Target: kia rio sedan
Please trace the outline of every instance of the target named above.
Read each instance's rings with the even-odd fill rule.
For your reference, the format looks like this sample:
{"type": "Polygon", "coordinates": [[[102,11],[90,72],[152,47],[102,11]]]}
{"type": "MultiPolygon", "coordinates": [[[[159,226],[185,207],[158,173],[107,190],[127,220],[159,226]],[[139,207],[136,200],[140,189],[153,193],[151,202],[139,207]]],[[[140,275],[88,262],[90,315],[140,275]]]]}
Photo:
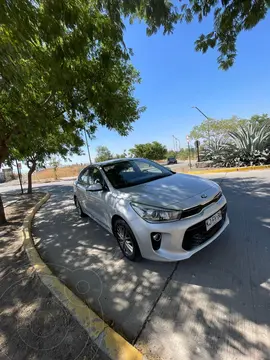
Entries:
{"type": "Polygon", "coordinates": [[[77,210],[80,216],[88,215],[114,235],[124,255],[130,260],[135,261],[143,257],[149,259],[161,261],[175,261],[187,259],[216,239],[225,229],[229,223],[226,200],[218,184],[212,181],[195,176],[175,173],[169,169],[149,160],[138,158],[112,160],[91,165],[82,170],[74,184],[74,199],[77,210]]]}

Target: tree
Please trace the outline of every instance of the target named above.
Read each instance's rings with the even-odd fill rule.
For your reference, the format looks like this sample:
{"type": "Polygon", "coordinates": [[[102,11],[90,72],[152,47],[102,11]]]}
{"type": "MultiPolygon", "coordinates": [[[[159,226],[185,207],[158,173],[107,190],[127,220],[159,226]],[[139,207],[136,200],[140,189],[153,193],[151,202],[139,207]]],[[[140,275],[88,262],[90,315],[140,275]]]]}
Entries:
{"type": "Polygon", "coordinates": [[[51,167],[52,165],[52,167],[54,171],[54,177],[56,181],[58,179],[57,174],[57,170],[61,163],[60,159],[58,157],[54,156],[50,159],[49,163],[51,167]]]}
{"type": "Polygon", "coordinates": [[[108,160],[115,159],[126,158],[127,156],[126,150],[121,154],[114,154],[105,146],[99,146],[96,148],[97,154],[97,155],[95,159],[96,162],[100,162],[108,160]]]}
{"type": "Polygon", "coordinates": [[[195,42],[195,50],[203,53],[207,52],[209,48],[217,48],[219,55],[217,59],[220,68],[226,70],[231,67],[234,63],[237,52],[236,45],[238,35],[245,30],[249,30],[256,26],[259,22],[265,18],[270,6],[270,0],[189,0],[176,2],[165,0],[139,0],[135,1],[117,0],[108,0],[103,3],[112,9],[112,13],[119,17],[122,15],[131,17],[131,22],[136,15],[147,22],[147,35],[153,35],[162,25],[164,34],[173,32],[175,24],[183,21],[189,23],[196,20],[202,22],[205,18],[210,17],[213,25],[209,33],[200,35],[195,42]],[[177,7],[174,3],[180,4],[177,7]]]}
{"type": "MultiPolygon", "coordinates": [[[[123,39],[124,29],[124,18],[129,18],[131,23],[135,17],[146,20],[148,36],[155,33],[162,27],[164,34],[172,33],[176,23],[182,21],[191,22],[195,16],[199,21],[213,13],[213,31],[206,35],[201,35],[196,42],[196,50],[204,52],[217,46],[220,53],[218,60],[221,68],[226,69],[233,64],[236,53],[236,39],[240,32],[252,28],[266,16],[270,0],[252,0],[243,2],[242,0],[208,0],[192,0],[178,6],[167,0],[138,0],[134,1],[112,0],[87,1],[83,0],[22,0],[18,1],[2,0],[0,5],[0,166],[8,158],[10,150],[18,141],[26,142],[30,133],[40,136],[53,130],[55,126],[61,126],[63,130],[70,129],[82,129],[87,123],[93,133],[98,125],[106,126],[110,129],[115,129],[124,136],[132,129],[132,123],[137,120],[144,108],[140,108],[138,102],[133,95],[134,85],[140,81],[139,74],[129,62],[132,51],[126,47],[123,39]],[[77,120],[83,120],[83,125],[77,120]]],[[[4,210],[0,203],[0,219],[4,210]]]]}
{"type": "Polygon", "coordinates": [[[173,157],[177,158],[178,154],[178,152],[173,150],[168,150],[166,156],[168,158],[173,157]]]}
{"type": "Polygon", "coordinates": [[[105,146],[98,146],[96,149],[97,154],[95,160],[96,162],[100,162],[108,160],[115,158],[114,157],[110,150],[105,146]]]}
{"type": "Polygon", "coordinates": [[[207,141],[212,140],[216,140],[220,138],[228,135],[229,131],[233,131],[237,129],[241,124],[243,125],[248,121],[234,116],[229,119],[225,119],[217,120],[209,118],[202,121],[200,125],[197,125],[193,127],[189,135],[191,139],[199,139],[207,141]]]}
{"type": "Polygon", "coordinates": [[[264,114],[260,115],[254,115],[250,118],[250,122],[253,123],[260,125],[266,124],[266,123],[270,124],[270,119],[268,115],[269,114],[264,114]]]}
{"type": "Polygon", "coordinates": [[[174,157],[177,159],[184,160],[188,160],[190,154],[191,159],[195,159],[196,158],[196,154],[195,149],[194,147],[190,146],[190,150],[187,148],[181,148],[180,151],[169,150],[167,153],[166,157],[174,157]]]}
{"type": "MultiPolygon", "coordinates": [[[[4,0],[0,4],[0,165],[8,158],[10,151],[20,143],[28,145],[34,136],[39,138],[59,127],[63,132],[79,130],[87,127],[93,132],[99,124],[116,130],[122,135],[126,135],[132,128],[132,123],[138,119],[144,108],[140,108],[138,102],[133,96],[134,84],[140,81],[138,73],[129,62],[130,53],[123,43],[123,32],[122,19],[120,22],[96,1],[86,2],[82,0],[58,1],[50,0],[36,1],[26,0],[10,2],[4,0]]],[[[0,215],[5,210],[0,205],[0,215]]]]}
{"type": "Polygon", "coordinates": [[[121,154],[115,154],[114,157],[115,159],[126,158],[128,156],[126,152],[126,150],[123,150],[125,151],[121,154]]]}
{"type": "Polygon", "coordinates": [[[206,142],[211,141],[217,142],[221,138],[228,138],[229,132],[236,131],[241,126],[245,126],[250,123],[262,124],[266,123],[270,123],[270,119],[266,113],[261,115],[254,115],[249,119],[245,119],[239,118],[235,116],[229,119],[225,119],[217,120],[209,118],[202,121],[200,125],[197,125],[193,127],[189,135],[191,139],[200,139],[206,142]]]}
{"type": "Polygon", "coordinates": [[[167,148],[163,145],[160,143],[156,141],[155,141],[151,143],[141,144],[137,144],[133,147],[135,148],[130,149],[130,152],[133,156],[138,157],[147,158],[153,160],[160,160],[164,159],[167,153],[167,148]]]}
{"type": "Polygon", "coordinates": [[[19,160],[24,161],[28,168],[28,194],[32,193],[32,175],[37,168],[38,167],[44,167],[45,163],[49,158],[52,163],[54,159],[58,161],[58,157],[66,158],[70,154],[82,154],[80,149],[84,143],[79,131],[62,131],[61,127],[57,127],[52,133],[46,133],[41,137],[35,136],[30,138],[32,134],[30,133],[28,138],[28,142],[17,142],[11,150],[10,160],[19,160]]]}

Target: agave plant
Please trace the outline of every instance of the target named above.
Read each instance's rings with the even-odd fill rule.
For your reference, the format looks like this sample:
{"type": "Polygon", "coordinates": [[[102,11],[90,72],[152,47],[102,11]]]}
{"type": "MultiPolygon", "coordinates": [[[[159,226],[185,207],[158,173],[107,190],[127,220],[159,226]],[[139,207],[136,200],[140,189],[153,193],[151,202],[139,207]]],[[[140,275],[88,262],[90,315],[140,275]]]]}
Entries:
{"type": "Polygon", "coordinates": [[[213,162],[214,166],[229,166],[230,164],[230,154],[228,150],[228,143],[223,139],[225,138],[220,138],[218,139],[213,139],[208,143],[203,146],[203,150],[201,152],[201,157],[203,161],[209,161],[209,160],[213,162]]]}
{"type": "Polygon", "coordinates": [[[253,165],[270,163],[270,124],[268,123],[262,125],[251,123],[245,126],[240,126],[238,130],[228,133],[229,137],[227,139],[221,138],[215,141],[212,141],[204,147],[202,154],[203,160],[212,160],[216,166],[236,166],[253,165]]]}
{"type": "Polygon", "coordinates": [[[255,124],[251,123],[245,126],[240,126],[238,130],[233,132],[229,132],[229,140],[228,147],[231,153],[237,154],[240,162],[244,164],[250,165],[257,164],[261,164],[269,162],[270,158],[270,127],[268,123],[263,125],[255,124]]]}

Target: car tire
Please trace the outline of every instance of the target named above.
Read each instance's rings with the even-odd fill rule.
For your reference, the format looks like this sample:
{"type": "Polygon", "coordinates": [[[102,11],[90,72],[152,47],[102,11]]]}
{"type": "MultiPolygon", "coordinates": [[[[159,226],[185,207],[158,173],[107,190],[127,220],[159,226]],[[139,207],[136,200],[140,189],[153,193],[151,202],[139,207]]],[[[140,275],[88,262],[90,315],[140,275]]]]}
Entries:
{"type": "Polygon", "coordinates": [[[113,231],[115,236],[117,240],[119,246],[121,250],[125,257],[129,259],[131,261],[140,261],[142,257],[141,256],[140,250],[138,244],[132,231],[128,224],[123,220],[122,219],[118,219],[114,222],[113,231]]]}
{"type": "Polygon", "coordinates": [[[76,209],[79,216],[80,217],[82,218],[87,216],[83,211],[79,202],[76,196],[74,199],[76,209]]]}

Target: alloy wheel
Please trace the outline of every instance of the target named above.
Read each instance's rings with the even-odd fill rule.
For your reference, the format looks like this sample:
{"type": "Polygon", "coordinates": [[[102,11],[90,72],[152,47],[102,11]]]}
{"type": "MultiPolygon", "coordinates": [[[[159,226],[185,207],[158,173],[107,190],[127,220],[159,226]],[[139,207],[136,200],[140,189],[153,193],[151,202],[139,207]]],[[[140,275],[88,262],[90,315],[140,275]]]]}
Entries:
{"type": "Polygon", "coordinates": [[[134,247],[133,242],[128,230],[125,226],[118,224],[116,229],[116,233],[119,244],[124,252],[125,254],[129,256],[133,254],[134,250],[134,247]]]}

